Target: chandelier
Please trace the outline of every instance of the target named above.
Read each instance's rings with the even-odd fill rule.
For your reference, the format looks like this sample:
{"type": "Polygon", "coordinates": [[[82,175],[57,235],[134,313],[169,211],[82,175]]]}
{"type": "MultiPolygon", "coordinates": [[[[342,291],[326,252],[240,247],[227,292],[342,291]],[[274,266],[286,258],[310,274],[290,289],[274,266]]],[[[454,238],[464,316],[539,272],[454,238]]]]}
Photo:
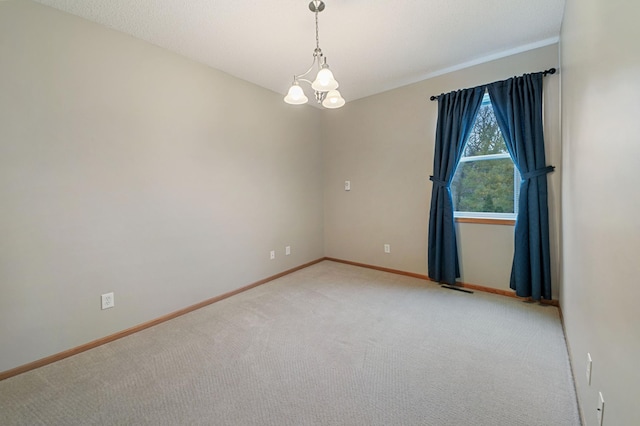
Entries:
{"type": "Polygon", "coordinates": [[[318,13],[324,10],[325,6],[324,2],[320,0],[314,0],[309,3],[309,8],[315,15],[315,23],[316,45],[313,55],[313,62],[311,66],[305,73],[298,75],[294,75],[292,85],[284,99],[286,103],[297,105],[306,103],[308,99],[299,83],[302,82],[308,83],[315,92],[315,97],[317,102],[322,104],[326,108],[338,108],[344,105],[345,101],[337,89],[339,85],[333,75],[319,46],[318,25],[318,13]],[[311,81],[305,78],[316,66],[318,70],[315,80],[311,81]]]}

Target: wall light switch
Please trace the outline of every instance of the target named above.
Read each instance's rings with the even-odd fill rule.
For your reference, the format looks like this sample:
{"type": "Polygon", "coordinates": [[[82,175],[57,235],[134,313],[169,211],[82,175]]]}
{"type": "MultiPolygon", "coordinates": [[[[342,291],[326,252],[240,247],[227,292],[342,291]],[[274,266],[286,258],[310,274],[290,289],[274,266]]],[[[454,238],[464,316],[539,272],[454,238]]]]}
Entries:
{"type": "Polygon", "coordinates": [[[346,180],[344,184],[344,187],[345,191],[350,191],[351,187],[351,182],[348,180],[346,180]]]}
{"type": "Polygon", "coordinates": [[[291,246],[286,246],[285,249],[285,255],[290,255],[291,253],[291,246]]]}
{"type": "Polygon", "coordinates": [[[587,363],[586,372],[587,384],[590,385],[591,383],[592,363],[592,359],[590,353],[588,353],[587,356],[587,363]]]}

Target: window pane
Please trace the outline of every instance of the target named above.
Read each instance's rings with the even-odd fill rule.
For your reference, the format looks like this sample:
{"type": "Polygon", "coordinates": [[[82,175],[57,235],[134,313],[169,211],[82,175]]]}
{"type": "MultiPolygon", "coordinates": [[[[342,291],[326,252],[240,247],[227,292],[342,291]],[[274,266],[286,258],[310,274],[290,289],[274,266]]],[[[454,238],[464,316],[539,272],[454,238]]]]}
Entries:
{"type": "Polygon", "coordinates": [[[455,211],[472,212],[505,213],[515,213],[514,206],[514,165],[510,158],[488,160],[460,162],[452,183],[451,189],[455,211]]]}
{"type": "Polygon", "coordinates": [[[456,217],[496,217],[503,218],[510,215],[515,218],[517,211],[516,203],[520,182],[519,173],[516,169],[508,153],[504,139],[497,122],[488,94],[485,94],[474,125],[466,142],[461,160],[456,171],[451,188],[456,217]]]}

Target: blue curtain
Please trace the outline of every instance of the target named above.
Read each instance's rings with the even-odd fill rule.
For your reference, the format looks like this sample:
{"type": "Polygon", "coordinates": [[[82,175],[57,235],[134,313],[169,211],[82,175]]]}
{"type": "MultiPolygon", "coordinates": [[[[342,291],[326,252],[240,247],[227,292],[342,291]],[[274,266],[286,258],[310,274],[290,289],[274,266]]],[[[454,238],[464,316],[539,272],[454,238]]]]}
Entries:
{"type": "Polygon", "coordinates": [[[441,95],[438,100],[438,115],[435,144],[433,175],[429,178],[433,183],[429,222],[428,251],[428,273],[430,278],[438,282],[453,284],[460,275],[453,212],[453,204],[450,189],[450,185],[463,152],[466,141],[472,129],[484,95],[484,87],[480,87],[448,93],[441,95]]]}
{"type": "Polygon", "coordinates": [[[546,165],[544,145],[542,109],[543,73],[533,73],[493,83],[487,86],[498,124],[504,136],[508,150],[522,177],[518,207],[518,215],[515,228],[515,243],[510,285],[517,295],[523,297],[531,297],[536,300],[552,298],[551,289],[549,226],[547,192],[547,173],[553,171],[554,167],[546,165]]]}

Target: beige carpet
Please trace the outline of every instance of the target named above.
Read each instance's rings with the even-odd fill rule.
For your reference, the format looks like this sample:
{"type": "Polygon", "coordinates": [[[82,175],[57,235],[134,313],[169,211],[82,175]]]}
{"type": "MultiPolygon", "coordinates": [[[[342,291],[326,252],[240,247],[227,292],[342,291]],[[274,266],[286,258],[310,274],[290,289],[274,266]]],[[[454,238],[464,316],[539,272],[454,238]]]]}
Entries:
{"type": "Polygon", "coordinates": [[[557,309],[484,293],[467,294],[444,289],[422,280],[326,261],[171,321],[48,366],[0,382],[0,422],[4,425],[365,425],[537,425],[580,425],[565,342],[557,309]]]}

